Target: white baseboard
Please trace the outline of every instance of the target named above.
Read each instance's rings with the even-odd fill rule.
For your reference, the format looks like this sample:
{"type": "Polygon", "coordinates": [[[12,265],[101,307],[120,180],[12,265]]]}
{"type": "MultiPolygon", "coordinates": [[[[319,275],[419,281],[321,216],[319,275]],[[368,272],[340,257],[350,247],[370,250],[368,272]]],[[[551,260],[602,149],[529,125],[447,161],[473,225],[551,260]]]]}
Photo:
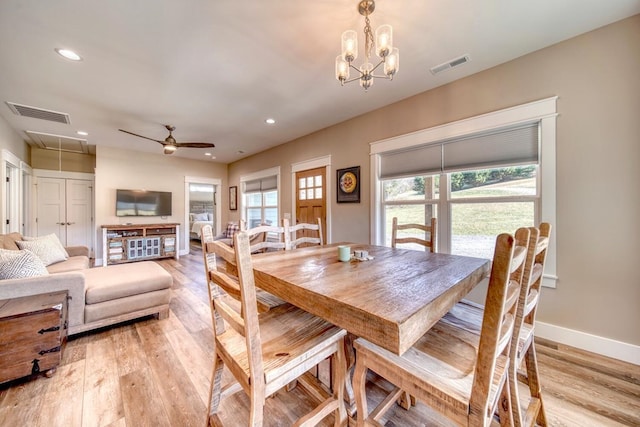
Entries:
{"type": "Polygon", "coordinates": [[[614,340],[542,322],[536,321],[535,332],[536,336],[560,343],[605,356],[613,358],[638,365],[640,365],[640,346],[614,340]]]}

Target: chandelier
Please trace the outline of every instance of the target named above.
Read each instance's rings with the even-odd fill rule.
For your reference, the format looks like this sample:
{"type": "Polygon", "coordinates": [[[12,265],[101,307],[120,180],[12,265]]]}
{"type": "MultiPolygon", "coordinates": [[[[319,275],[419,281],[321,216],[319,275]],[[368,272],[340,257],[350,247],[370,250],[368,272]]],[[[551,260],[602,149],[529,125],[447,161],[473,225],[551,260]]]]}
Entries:
{"type": "Polygon", "coordinates": [[[364,33],[365,37],[365,62],[357,69],[352,62],[358,57],[357,31],[353,30],[345,31],[342,35],[342,53],[336,57],[335,68],[336,79],[340,81],[341,85],[358,80],[365,91],[372,86],[374,78],[381,78],[392,80],[399,67],[399,50],[393,47],[392,30],[391,25],[382,25],[375,30],[375,53],[381,60],[374,66],[371,62],[371,55],[374,45],[374,35],[371,28],[369,17],[375,9],[375,0],[361,0],[358,5],[358,12],[365,17],[364,33]],[[350,69],[354,69],[358,73],[356,77],[350,79],[350,69]],[[382,65],[382,75],[373,74],[382,65]]]}

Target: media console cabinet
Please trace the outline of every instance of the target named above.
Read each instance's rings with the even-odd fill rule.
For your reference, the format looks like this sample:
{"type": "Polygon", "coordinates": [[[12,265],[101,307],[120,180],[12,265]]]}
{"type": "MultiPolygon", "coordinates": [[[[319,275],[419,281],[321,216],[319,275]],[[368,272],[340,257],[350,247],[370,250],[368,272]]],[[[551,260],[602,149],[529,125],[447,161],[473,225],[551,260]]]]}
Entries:
{"type": "Polygon", "coordinates": [[[138,261],[172,257],[179,259],[179,223],[164,223],[160,224],[143,224],[109,225],[102,225],[103,241],[103,266],[138,261]]]}

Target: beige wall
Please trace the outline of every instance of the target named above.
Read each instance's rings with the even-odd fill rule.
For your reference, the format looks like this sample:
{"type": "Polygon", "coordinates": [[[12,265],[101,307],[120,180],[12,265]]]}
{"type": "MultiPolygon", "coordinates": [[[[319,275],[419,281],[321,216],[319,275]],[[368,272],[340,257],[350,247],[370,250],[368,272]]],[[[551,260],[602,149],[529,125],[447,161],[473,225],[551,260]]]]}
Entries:
{"type": "MultiPolygon", "coordinates": [[[[158,191],[169,191],[173,193],[172,200],[172,211],[173,215],[164,219],[157,217],[150,219],[154,223],[180,223],[181,234],[185,237],[185,176],[202,178],[217,179],[222,180],[222,185],[226,187],[227,166],[219,163],[193,160],[156,154],[144,153],[109,148],[98,146],[96,154],[96,173],[95,177],[96,193],[96,258],[100,259],[102,255],[102,232],[101,225],[121,224],[125,222],[138,223],[149,223],[149,219],[133,217],[121,218],[115,216],[115,196],[117,188],[130,189],[144,189],[158,191]]],[[[181,237],[180,248],[181,252],[188,249],[185,244],[185,239],[181,237]]],[[[223,199],[223,221],[225,210],[229,207],[223,199]]]]}
{"type": "Polygon", "coordinates": [[[57,170],[61,170],[70,172],[89,173],[93,174],[94,172],[96,161],[95,155],[75,153],[65,152],[59,152],[55,150],[50,150],[31,148],[31,167],[35,169],[57,170]]]}
{"type": "Polygon", "coordinates": [[[0,148],[5,149],[21,159],[23,161],[28,163],[29,159],[29,147],[20,136],[20,135],[13,130],[2,116],[0,116],[0,148]]]}
{"type": "MultiPolygon", "coordinates": [[[[640,178],[640,14],[630,18],[514,60],[510,62],[353,119],[229,165],[229,185],[238,185],[240,176],[279,165],[282,175],[282,212],[291,212],[290,164],[326,155],[332,155],[332,185],[336,168],[361,165],[361,204],[337,204],[332,200],[332,240],[369,241],[370,217],[369,143],[378,140],[557,95],[559,116],[557,122],[557,224],[553,224],[557,239],[557,289],[544,288],[538,320],[554,325],[640,346],[640,276],[635,266],[640,249],[640,192],[637,188],[640,178]]],[[[235,220],[240,212],[232,212],[235,220]]]]}

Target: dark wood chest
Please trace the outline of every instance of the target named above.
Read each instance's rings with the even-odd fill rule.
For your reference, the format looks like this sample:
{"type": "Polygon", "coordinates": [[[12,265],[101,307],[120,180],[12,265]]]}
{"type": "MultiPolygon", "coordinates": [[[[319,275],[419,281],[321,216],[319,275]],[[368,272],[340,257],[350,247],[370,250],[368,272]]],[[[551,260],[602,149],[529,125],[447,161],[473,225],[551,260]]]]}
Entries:
{"type": "Polygon", "coordinates": [[[63,291],[10,299],[0,301],[0,383],[26,376],[43,372],[50,376],[60,363],[67,334],[67,292],[63,291]]]}

